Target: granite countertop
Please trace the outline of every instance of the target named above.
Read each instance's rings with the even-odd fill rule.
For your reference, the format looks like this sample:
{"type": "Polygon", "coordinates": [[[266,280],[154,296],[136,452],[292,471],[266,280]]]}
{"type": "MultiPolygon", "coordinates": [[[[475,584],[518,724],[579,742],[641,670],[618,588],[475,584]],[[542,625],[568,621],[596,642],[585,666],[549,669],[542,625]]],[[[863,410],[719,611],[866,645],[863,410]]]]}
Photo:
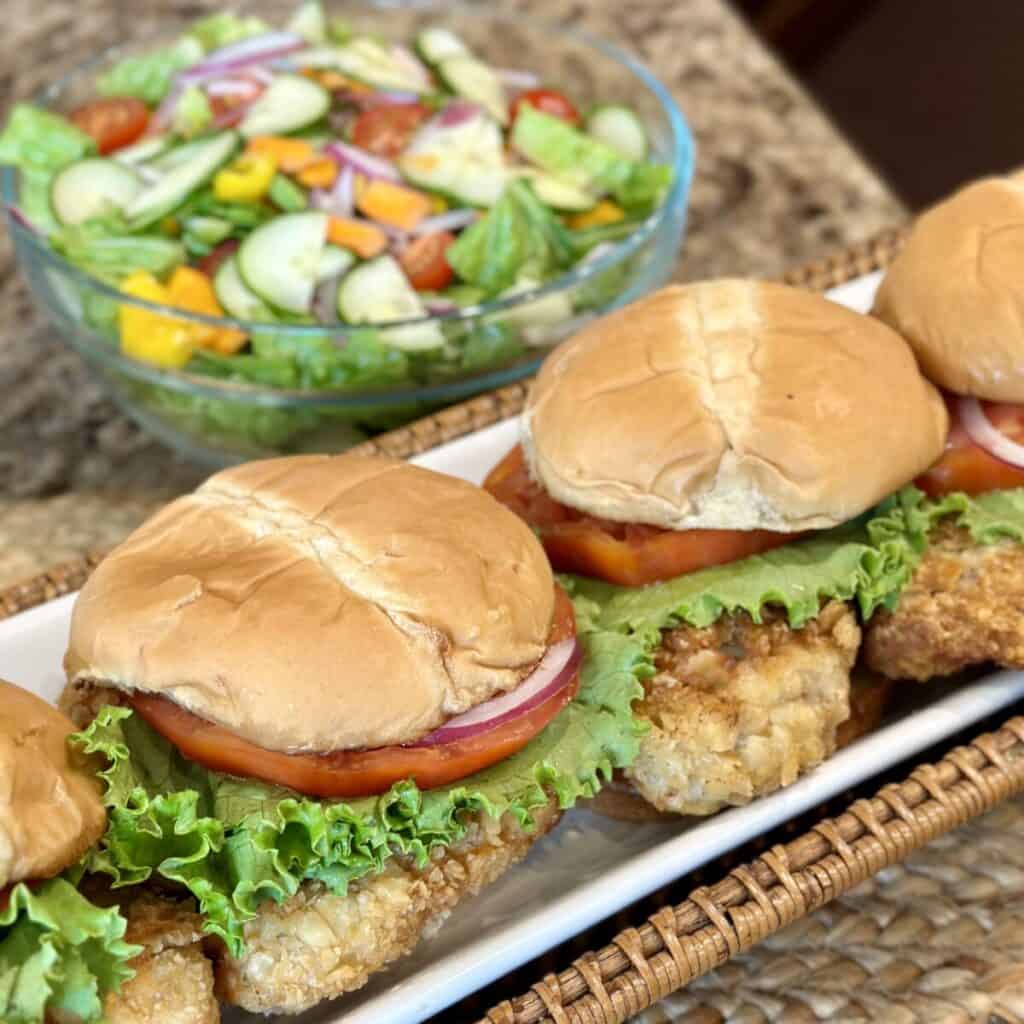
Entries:
{"type": "MultiPolygon", "coordinates": [[[[677,277],[691,279],[726,273],[769,276],[900,222],[906,214],[900,204],[803,91],[722,0],[545,0],[524,0],[518,5],[581,24],[636,51],[672,90],[692,123],[699,149],[688,233],[677,277]]],[[[0,588],[86,551],[112,545],[160,503],[193,486],[204,475],[146,437],[102,396],[77,358],[44,328],[15,269],[8,241],[0,237],[0,393],[0,588]]],[[[157,16],[177,9],[189,15],[224,6],[219,0],[58,0],[42,5],[34,0],[7,0],[4,34],[0,37],[0,112],[127,32],[145,38],[157,16]]]]}

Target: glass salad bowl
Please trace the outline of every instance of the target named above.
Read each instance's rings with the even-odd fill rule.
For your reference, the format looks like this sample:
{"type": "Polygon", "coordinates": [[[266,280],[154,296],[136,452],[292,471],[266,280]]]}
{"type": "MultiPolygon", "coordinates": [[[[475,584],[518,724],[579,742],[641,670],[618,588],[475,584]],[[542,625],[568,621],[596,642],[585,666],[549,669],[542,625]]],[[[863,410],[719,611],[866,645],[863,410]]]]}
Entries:
{"type": "MultiPolygon", "coordinates": [[[[328,16],[342,16],[354,32],[409,44],[427,27],[444,27],[466,42],[476,57],[502,72],[509,86],[540,81],[569,95],[581,110],[606,101],[632,108],[647,134],[648,160],[670,166],[673,175],[659,206],[622,233],[591,247],[578,262],[543,282],[507,289],[497,298],[428,304],[415,317],[374,323],[259,321],[189,312],[142,291],[123,292],[109,276],[105,282],[57,251],[23,213],[23,179],[13,167],[0,168],[0,187],[17,257],[38,303],[63,337],[101,379],[117,404],[159,439],[193,460],[215,466],[281,453],[337,451],[439,407],[532,374],[547,350],[591,319],[666,282],[681,245],[695,152],[686,120],[669,93],[645,67],[617,47],[579,31],[488,5],[475,8],[428,2],[396,5],[382,1],[378,4],[326,6],[328,16]],[[201,349],[179,369],[169,369],[133,357],[123,338],[128,324],[142,348],[178,328],[229,342],[229,356],[216,343],[201,349]]],[[[161,43],[147,42],[110,51],[51,87],[38,100],[40,106],[64,113],[95,97],[96,76],[126,56],[148,53],[161,43]]],[[[244,13],[280,23],[280,4],[246,3],[244,13]]],[[[168,24],[166,41],[179,39],[187,24],[168,24]]],[[[269,252],[269,276],[283,273],[269,252]]],[[[365,286],[370,292],[382,283],[368,278],[365,286]]]]}

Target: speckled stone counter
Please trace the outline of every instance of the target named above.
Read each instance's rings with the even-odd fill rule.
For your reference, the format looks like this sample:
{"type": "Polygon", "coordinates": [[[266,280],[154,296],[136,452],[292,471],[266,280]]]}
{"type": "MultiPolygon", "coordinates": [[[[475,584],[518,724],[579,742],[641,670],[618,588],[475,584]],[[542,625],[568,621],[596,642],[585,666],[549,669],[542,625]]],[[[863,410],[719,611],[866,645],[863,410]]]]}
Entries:
{"type": "MultiPolygon", "coordinates": [[[[768,276],[899,222],[906,212],[798,85],[721,0],[545,0],[520,3],[549,17],[577,22],[637,52],[671,88],[691,122],[700,149],[688,233],[678,273],[680,280],[726,273],[768,276]]],[[[6,236],[0,246],[0,588],[89,549],[112,545],[158,504],[194,485],[204,475],[144,436],[103,397],[74,355],[44,329],[15,270],[6,236]]],[[[223,3],[170,0],[54,0],[5,0],[4,32],[0,35],[0,112],[127,32],[141,37],[151,33],[157,15],[178,9],[192,14],[223,3]]]]}

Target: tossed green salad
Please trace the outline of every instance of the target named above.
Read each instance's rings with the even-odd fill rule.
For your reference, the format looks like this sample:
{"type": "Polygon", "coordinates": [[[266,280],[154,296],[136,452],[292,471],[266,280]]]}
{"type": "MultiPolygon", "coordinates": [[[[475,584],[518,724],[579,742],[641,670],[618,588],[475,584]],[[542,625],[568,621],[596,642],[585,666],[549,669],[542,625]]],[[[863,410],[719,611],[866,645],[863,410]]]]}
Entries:
{"type": "Polygon", "coordinates": [[[225,13],[204,18],[172,46],[120,61],[96,79],[98,98],[64,116],[27,105],[16,106],[0,139],[0,160],[21,172],[16,215],[73,264],[131,297],[196,313],[271,326],[241,329],[184,319],[92,295],[80,314],[126,355],[154,366],[283,388],[360,390],[438,381],[512,362],[526,351],[532,328],[563,323],[590,307],[605,304],[623,285],[622,275],[571,295],[556,293],[520,306],[472,331],[429,317],[535,289],[635,231],[660,203],[671,181],[671,168],[648,160],[648,137],[636,112],[619,104],[600,105],[582,116],[572,100],[528,72],[490,68],[460,37],[442,26],[426,28],[409,47],[353,31],[325,15],[319,2],[305,2],[282,31],[257,19],[225,13]],[[326,326],[322,339],[273,330],[299,324],[326,326]],[[344,345],[328,328],[344,323],[344,345]]]}

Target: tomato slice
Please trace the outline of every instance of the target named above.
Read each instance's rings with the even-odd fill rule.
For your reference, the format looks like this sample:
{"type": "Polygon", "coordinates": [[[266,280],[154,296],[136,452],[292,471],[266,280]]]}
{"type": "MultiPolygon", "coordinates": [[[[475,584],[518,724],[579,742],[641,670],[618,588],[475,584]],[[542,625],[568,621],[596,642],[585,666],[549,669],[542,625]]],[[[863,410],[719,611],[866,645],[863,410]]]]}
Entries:
{"type": "Polygon", "coordinates": [[[353,125],[352,140],[355,145],[381,157],[392,160],[398,157],[407,146],[412,136],[421,123],[430,116],[430,111],[422,104],[403,104],[398,105],[374,107],[361,113],[353,125]]]}
{"type": "MultiPolygon", "coordinates": [[[[481,734],[434,747],[397,746],[319,754],[290,754],[263,749],[226,729],[189,712],[166,697],[135,692],[128,698],[135,711],[184,755],[212,770],[285,786],[307,795],[322,797],[357,797],[385,793],[395,782],[412,778],[422,790],[432,788],[462,779],[516,753],[541,731],[576,694],[578,679],[528,713],[481,734]]],[[[556,587],[556,606],[550,637],[551,644],[575,635],[575,619],[570,599],[560,587],[556,587]]]]}
{"type": "Polygon", "coordinates": [[[88,102],[72,111],[68,116],[73,123],[96,142],[99,153],[105,155],[137,141],[145,132],[149,119],[149,110],[141,100],[131,97],[112,97],[88,102]]]}
{"type": "Polygon", "coordinates": [[[573,125],[578,125],[581,121],[581,116],[572,103],[560,92],[553,90],[540,88],[526,91],[519,95],[512,105],[509,118],[514,121],[524,103],[528,103],[535,109],[563,120],[573,125]]]}
{"type": "Polygon", "coordinates": [[[455,236],[450,232],[437,232],[419,237],[404,248],[399,257],[399,261],[406,275],[415,289],[423,291],[436,291],[444,288],[454,279],[454,273],[446,259],[445,254],[449,246],[455,242],[455,236]]]}
{"type": "MultiPolygon", "coordinates": [[[[1024,487],[1024,471],[999,460],[974,443],[959,420],[958,403],[955,398],[947,396],[951,427],[944,452],[938,461],[914,482],[931,497],[938,497],[952,491],[962,491],[974,495],[994,490],[1024,487]]],[[[1024,406],[1009,404],[982,402],[985,413],[996,428],[1015,442],[1024,444],[1024,406]]]]}
{"type": "Polygon", "coordinates": [[[537,530],[553,568],[628,586],[638,586],[669,579],[697,570],[734,561],[797,540],[800,534],[765,531],[698,530],[674,531],[642,524],[625,524],[597,518],[556,502],[529,476],[521,446],[517,446],[492,470],[483,487],[537,530]]]}

